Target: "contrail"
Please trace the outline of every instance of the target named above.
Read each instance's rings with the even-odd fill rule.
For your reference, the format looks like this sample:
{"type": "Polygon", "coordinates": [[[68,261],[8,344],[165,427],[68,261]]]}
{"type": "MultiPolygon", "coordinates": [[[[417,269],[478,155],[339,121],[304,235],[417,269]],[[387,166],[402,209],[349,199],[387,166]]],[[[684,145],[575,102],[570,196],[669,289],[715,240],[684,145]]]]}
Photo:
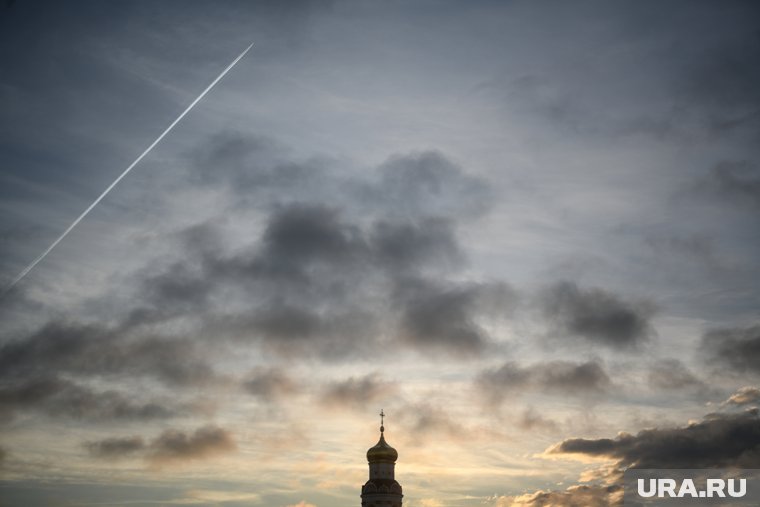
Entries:
{"type": "Polygon", "coordinates": [[[97,197],[94,202],[87,207],[55,241],[32,262],[20,272],[18,276],[4,289],[3,294],[5,294],[19,282],[61,242],[90,212],[156,145],[173,129],[194,106],[246,55],[246,53],[253,47],[253,42],[233,61],[220,74],[153,142],[97,197]]]}

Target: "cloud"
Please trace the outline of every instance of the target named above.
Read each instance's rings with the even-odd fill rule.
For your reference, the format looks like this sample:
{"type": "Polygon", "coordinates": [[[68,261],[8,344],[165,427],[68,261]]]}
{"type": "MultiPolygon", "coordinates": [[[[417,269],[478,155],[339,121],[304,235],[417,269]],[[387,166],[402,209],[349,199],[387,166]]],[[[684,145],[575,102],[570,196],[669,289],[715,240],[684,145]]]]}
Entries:
{"type": "Polygon", "coordinates": [[[147,443],[141,436],[110,437],[102,440],[85,442],[83,445],[93,457],[109,459],[137,455],[154,465],[161,466],[206,458],[230,452],[236,449],[236,444],[230,432],[222,428],[212,425],[201,426],[191,433],[175,429],[167,429],[147,443]]]}
{"type": "Polygon", "coordinates": [[[469,440],[485,433],[468,429],[443,409],[426,402],[408,403],[401,410],[401,417],[404,423],[404,434],[409,435],[415,441],[427,440],[435,435],[442,435],[456,441],[469,440]]]}
{"type": "Polygon", "coordinates": [[[322,158],[294,160],[289,151],[270,139],[228,131],[212,136],[205,146],[196,149],[191,155],[191,177],[207,185],[223,185],[230,190],[241,206],[268,209],[306,203],[339,203],[364,218],[381,217],[392,222],[401,221],[414,221],[431,217],[444,217],[457,220],[467,220],[481,216],[490,209],[494,195],[487,182],[468,173],[442,153],[436,150],[420,151],[393,155],[373,170],[357,175],[355,171],[340,170],[341,161],[322,158]]]}
{"type": "MultiPolygon", "coordinates": [[[[239,330],[239,334],[260,340],[274,350],[288,355],[316,353],[323,358],[338,358],[373,349],[381,321],[390,318],[387,311],[405,312],[406,329],[416,332],[408,344],[418,337],[446,345],[455,341],[454,349],[464,340],[464,348],[478,348],[483,338],[469,314],[487,308],[490,300],[509,292],[504,284],[491,284],[477,289],[473,287],[423,294],[424,278],[433,275],[437,277],[462,265],[464,258],[455,234],[456,219],[438,216],[373,216],[348,219],[345,210],[324,205],[292,202],[276,205],[269,212],[265,226],[253,243],[229,256],[222,249],[219,229],[210,223],[195,225],[179,234],[182,257],[161,271],[147,275],[141,286],[155,310],[141,308],[132,312],[131,322],[156,322],[184,315],[204,316],[209,333],[239,330]],[[448,324],[460,326],[446,334],[446,324],[425,318],[423,304],[459,308],[448,324]],[[232,291],[241,295],[248,304],[224,315],[216,302],[220,295],[232,291]],[[390,309],[381,302],[389,296],[398,304],[390,309]],[[410,298],[412,283],[415,279],[417,297],[410,298]],[[392,294],[384,294],[390,286],[392,294]]],[[[446,185],[436,179],[435,187],[442,192],[446,185]]]]}
{"type": "Polygon", "coordinates": [[[451,221],[443,218],[426,218],[415,222],[397,222],[379,221],[374,224],[370,236],[370,243],[380,264],[386,266],[396,277],[400,273],[404,273],[412,269],[424,269],[427,262],[439,266],[456,268],[464,262],[464,255],[455,237],[451,221]]]}
{"type": "Polygon", "coordinates": [[[731,368],[737,373],[760,373],[760,324],[744,328],[729,328],[717,329],[707,332],[703,337],[701,344],[701,350],[703,354],[709,361],[718,363],[731,368]]]}
{"type": "Polygon", "coordinates": [[[10,420],[16,412],[32,410],[40,411],[50,416],[63,416],[81,420],[145,420],[169,418],[177,414],[177,408],[165,402],[155,402],[141,403],[113,390],[97,391],[71,381],[55,377],[50,376],[34,378],[5,384],[0,388],[0,419],[10,420]]]}
{"type": "Polygon", "coordinates": [[[747,206],[756,210],[760,209],[760,171],[756,165],[746,161],[722,161],[711,168],[710,172],[698,182],[696,187],[699,192],[725,199],[726,201],[747,206]]]}
{"type": "Polygon", "coordinates": [[[261,495],[258,493],[239,491],[198,489],[194,489],[185,492],[183,501],[178,501],[179,504],[188,503],[195,504],[193,503],[208,502],[218,505],[219,504],[232,503],[233,505],[240,502],[245,502],[244,505],[252,503],[261,503],[261,495]]]}
{"type": "MultiPolygon", "coordinates": [[[[294,164],[284,161],[285,151],[264,139],[247,139],[226,134],[214,140],[198,163],[231,167],[231,171],[195,173],[202,185],[228,185],[233,192],[269,192],[270,199],[259,207],[266,220],[245,230],[231,243],[226,219],[211,217],[168,234],[171,250],[158,261],[135,269],[130,280],[115,293],[91,304],[111,310],[101,321],[52,318],[0,345],[0,410],[7,420],[19,411],[38,411],[47,415],[97,420],[170,418],[188,409],[170,401],[133,399],[115,391],[98,391],[88,386],[105,379],[147,379],[174,389],[215,387],[230,381],[211,366],[228,352],[218,344],[234,342],[234,347],[264,347],[279,354],[334,361],[365,354],[382,354],[389,338],[401,347],[463,355],[478,354],[491,342],[483,321],[509,311],[515,294],[505,283],[452,283],[445,279],[467,262],[456,235],[457,224],[487,211],[489,190],[484,181],[472,176],[437,151],[393,156],[369,175],[349,176],[316,159],[294,164]],[[290,191],[306,182],[308,191],[297,195],[290,191]],[[387,337],[387,328],[394,329],[396,336],[387,337]]],[[[370,376],[332,385],[324,395],[324,402],[359,405],[393,388],[391,384],[370,376]]],[[[296,394],[299,387],[280,370],[255,371],[240,381],[247,392],[267,400],[296,394]]]]}
{"type": "Polygon", "coordinates": [[[289,505],[286,507],[318,507],[314,504],[308,503],[307,502],[303,500],[295,504],[289,505]]]}
{"type": "Polygon", "coordinates": [[[263,237],[263,255],[267,260],[267,264],[275,269],[279,267],[304,269],[311,263],[321,263],[345,265],[361,259],[367,248],[361,230],[357,227],[342,220],[338,210],[323,206],[307,205],[290,205],[279,210],[271,217],[263,237]]]}
{"type": "Polygon", "coordinates": [[[717,271],[726,271],[728,267],[726,262],[718,255],[712,238],[703,234],[685,234],[674,233],[670,234],[656,233],[647,233],[644,237],[645,244],[651,248],[656,258],[660,259],[665,256],[672,257],[678,262],[689,261],[699,267],[706,268],[717,271]]]}
{"type": "Polygon", "coordinates": [[[476,386],[491,402],[499,403],[505,398],[529,390],[557,394],[577,394],[584,395],[601,393],[610,387],[611,383],[610,379],[600,363],[593,361],[578,363],[566,361],[553,361],[542,363],[537,363],[527,366],[521,366],[514,362],[508,361],[498,368],[485,370],[480,373],[476,379],[476,386]]]}
{"type": "Polygon", "coordinates": [[[517,298],[516,293],[505,283],[475,284],[444,284],[416,279],[399,282],[394,295],[394,305],[401,310],[400,333],[402,342],[420,350],[444,352],[461,356],[472,356],[483,352],[489,344],[490,338],[487,332],[478,322],[478,318],[491,317],[503,318],[509,315],[517,298]]]}
{"type": "Polygon", "coordinates": [[[144,450],[146,446],[142,437],[136,436],[130,436],[128,437],[118,437],[108,438],[97,441],[86,442],[84,446],[92,456],[100,458],[118,458],[131,455],[137,452],[144,450]]]}
{"type": "Polygon", "coordinates": [[[559,425],[555,421],[544,416],[543,414],[533,407],[529,407],[523,411],[517,422],[517,426],[522,429],[528,431],[532,431],[555,432],[559,429],[559,425]]]}
{"type": "Polygon", "coordinates": [[[232,436],[226,429],[210,425],[196,429],[193,433],[189,434],[179,430],[171,429],[164,431],[148,445],[148,459],[155,464],[175,463],[200,459],[236,450],[236,445],[232,436]]]}
{"type": "Polygon", "coordinates": [[[375,183],[362,186],[360,195],[363,199],[383,210],[389,215],[410,217],[421,216],[439,216],[457,218],[471,218],[480,216],[489,209],[493,199],[493,195],[488,186],[483,180],[465,173],[462,168],[437,151],[424,151],[392,156],[378,168],[379,180],[375,183]]]}
{"type": "Polygon", "coordinates": [[[68,372],[75,375],[130,376],[148,375],[171,385],[198,384],[216,379],[214,372],[201,356],[194,344],[187,340],[151,337],[131,340],[124,329],[72,322],[53,321],[48,323],[25,339],[8,343],[0,347],[0,378],[13,378],[43,375],[53,372],[68,372]]]}
{"type": "Polygon", "coordinates": [[[325,387],[321,397],[323,403],[333,406],[361,409],[370,403],[374,403],[379,400],[385,399],[395,394],[399,387],[393,382],[384,381],[376,372],[362,377],[356,378],[352,377],[345,380],[330,383],[325,387]]]}
{"type": "Polygon", "coordinates": [[[443,503],[440,501],[434,498],[423,498],[419,500],[419,507],[443,507],[443,503]]]}
{"type": "Polygon", "coordinates": [[[591,457],[602,457],[617,461],[617,466],[648,469],[707,468],[760,468],[760,420],[757,409],[736,414],[708,414],[703,420],[684,427],[647,429],[634,435],[622,433],[615,438],[589,439],[574,438],[565,440],[547,450],[548,454],[563,455],[576,454],[591,457]]]}
{"type": "Polygon", "coordinates": [[[660,359],[651,364],[649,368],[648,379],[649,385],[654,388],[664,390],[679,390],[692,388],[693,389],[703,390],[707,388],[707,385],[692,373],[681,361],[674,359],[660,359]]]}
{"type": "Polygon", "coordinates": [[[723,402],[723,405],[731,405],[740,406],[760,403],[760,389],[756,387],[746,386],[741,388],[735,393],[730,396],[727,400],[723,402]]]}
{"type": "Polygon", "coordinates": [[[648,339],[653,333],[650,319],[654,312],[654,305],[647,301],[632,302],[623,300],[613,293],[598,288],[582,289],[572,282],[564,281],[552,286],[541,295],[544,316],[554,324],[557,333],[578,337],[592,343],[617,348],[629,348],[639,345],[648,339]]]}
{"type": "Polygon", "coordinates": [[[257,368],[249,374],[242,384],[245,391],[264,400],[269,401],[292,396],[300,392],[300,385],[281,370],[274,368],[257,368]]]}
{"type": "Polygon", "coordinates": [[[458,353],[479,351],[487,341],[484,331],[475,321],[501,299],[506,313],[513,293],[505,284],[436,284],[426,281],[430,276],[441,279],[466,262],[454,231],[461,216],[435,214],[453,212],[446,203],[459,193],[476,194],[485,186],[436,153],[395,157],[379,169],[379,181],[345,181],[329,172],[348,193],[337,200],[343,207],[285,200],[271,204],[264,229],[255,233],[248,244],[231,255],[224,252],[221,229],[209,222],[196,225],[178,233],[182,254],[177,261],[145,277],[142,286],[151,306],[133,311],[130,322],[158,322],[184,315],[204,316],[208,334],[227,333],[252,338],[285,355],[315,355],[332,360],[380,350],[377,344],[383,321],[396,319],[394,312],[400,312],[402,343],[458,353]],[[374,201],[374,194],[390,197],[394,193],[420,193],[413,212],[399,214],[399,208],[374,201]],[[218,306],[221,294],[238,293],[247,304],[231,313],[218,306]],[[431,314],[439,309],[451,311],[436,318],[431,314]],[[395,304],[390,309],[382,302],[390,297],[395,304]],[[424,212],[423,201],[430,203],[430,213],[424,212]]]}
{"type": "MultiPolygon", "coordinates": [[[[703,49],[681,75],[678,91],[686,108],[694,108],[699,112],[703,120],[714,134],[727,134],[741,128],[747,128],[756,133],[760,118],[760,112],[757,105],[760,101],[760,73],[754,64],[760,56],[760,44],[756,36],[723,39],[723,43],[703,49]]],[[[749,15],[757,13],[750,11],[749,15]]]]}
{"type": "Polygon", "coordinates": [[[623,492],[622,487],[618,485],[601,486],[595,485],[574,485],[563,491],[539,491],[512,497],[503,496],[495,499],[493,506],[498,507],[609,507],[622,506],[623,492]]]}

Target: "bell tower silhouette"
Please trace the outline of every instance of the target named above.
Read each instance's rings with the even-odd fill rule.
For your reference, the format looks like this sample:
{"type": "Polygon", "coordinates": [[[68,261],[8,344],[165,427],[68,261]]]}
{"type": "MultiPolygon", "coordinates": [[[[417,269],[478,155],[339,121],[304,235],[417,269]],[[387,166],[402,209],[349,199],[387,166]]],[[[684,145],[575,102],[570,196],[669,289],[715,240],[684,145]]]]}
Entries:
{"type": "Polygon", "coordinates": [[[402,507],[402,486],[395,479],[395,463],[398,458],[398,452],[386,442],[384,436],[384,413],[381,409],[380,416],[381,416],[380,437],[378,443],[367,451],[367,458],[369,466],[369,479],[363,486],[361,491],[362,507],[402,507]]]}

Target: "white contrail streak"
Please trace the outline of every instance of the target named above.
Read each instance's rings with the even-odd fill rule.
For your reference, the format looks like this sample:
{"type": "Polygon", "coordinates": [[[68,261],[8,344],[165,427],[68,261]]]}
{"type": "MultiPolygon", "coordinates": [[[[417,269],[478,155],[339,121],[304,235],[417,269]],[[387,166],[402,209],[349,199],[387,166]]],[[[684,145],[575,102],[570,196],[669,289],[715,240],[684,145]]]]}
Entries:
{"type": "Polygon", "coordinates": [[[168,134],[199,101],[246,55],[246,53],[253,47],[253,42],[233,61],[220,74],[152,143],[99,195],[95,201],[86,208],[57,239],[19,274],[5,289],[3,293],[7,292],[19,282],[61,242],[90,212],[153,148],[168,134]]]}

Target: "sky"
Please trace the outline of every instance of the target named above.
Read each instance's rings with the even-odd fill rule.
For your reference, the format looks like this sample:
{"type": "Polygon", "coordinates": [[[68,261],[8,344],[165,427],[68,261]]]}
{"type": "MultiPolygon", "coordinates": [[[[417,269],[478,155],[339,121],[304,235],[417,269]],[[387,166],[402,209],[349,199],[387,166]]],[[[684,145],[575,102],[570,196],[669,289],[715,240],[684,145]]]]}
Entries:
{"type": "Polygon", "coordinates": [[[619,505],[622,471],[629,468],[760,468],[760,142],[760,32],[756,2],[456,1],[52,1],[14,0],[0,5],[0,286],[9,285],[251,42],[254,48],[113,191],[41,263],[0,299],[0,506],[198,506],[339,507],[357,505],[367,474],[366,452],[379,438],[379,411],[385,410],[385,437],[399,452],[396,473],[407,507],[546,507],[619,505]]]}

